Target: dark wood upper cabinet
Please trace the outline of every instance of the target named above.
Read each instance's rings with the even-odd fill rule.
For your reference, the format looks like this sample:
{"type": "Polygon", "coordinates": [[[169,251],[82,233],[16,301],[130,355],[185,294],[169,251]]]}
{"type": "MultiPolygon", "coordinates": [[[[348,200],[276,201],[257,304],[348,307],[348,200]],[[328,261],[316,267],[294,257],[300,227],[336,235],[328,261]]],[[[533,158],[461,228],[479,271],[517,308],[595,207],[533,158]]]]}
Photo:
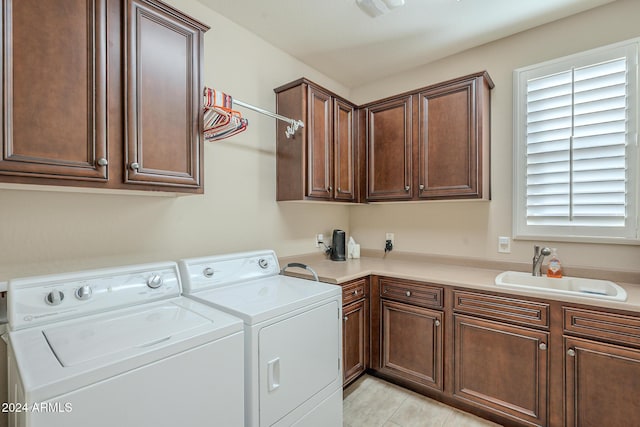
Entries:
{"type": "Polygon", "coordinates": [[[277,124],[277,200],[324,200],[372,202],[442,199],[490,199],[490,90],[495,86],[486,71],[469,75],[356,107],[303,78],[276,89],[278,113],[297,120],[305,120],[305,131],[287,140],[283,135],[286,124],[277,124]],[[332,131],[333,144],[328,136],[332,131]]]}
{"type": "Polygon", "coordinates": [[[306,79],[300,79],[275,89],[277,114],[305,122],[305,126],[288,139],[285,135],[286,123],[280,121],[277,125],[277,186],[276,197],[277,201],[298,200],[316,200],[353,202],[357,199],[356,180],[357,169],[356,120],[356,109],[352,104],[313,83],[306,79]]]}
{"type": "Polygon", "coordinates": [[[331,199],[333,190],[332,185],[332,102],[330,94],[311,86],[308,89],[308,103],[309,109],[307,119],[308,133],[307,150],[308,154],[307,165],[308,169],[307,186],[307,196],[316,198],[331,199]]]}
{"type": "Polygon", "coordinates": [[[489,199],[489,119],[490,109],[489,105],[490,89],[494,86],[487,74],[483,73],[443,84],[418,93],[419,113],[419,132],[418,197],[427,199],[464,198],[489,199]]]}
{"type": "Polygon", "coordinates": [[[367,201],[399,200],[411,199],[413,193],[411,185],[412,177],[412,95],[373,104],[367,107],[367,121],[366,125],[367,133],[367,201]]]}
{"type": "Polygon", "coordinates": [[[202,55],[202,36],[208,28],[162,4],[151,0],[129,0],[126,18],[126,62],[127,66],[126,105],[126,183],[139,183],[199,187],[201,180],[201,140],[202,136],[201,103],[202,74],[200,59],[202,55]]]}
{"type": "Polygon", "coordinates": [[[22,182],[18,177],[105,182],[109,176],[106,123],[107,119],[106,72],[107,27],[105,0],[67,0],[64,8],[57,2],[34,0],[3,0],[2,5],[3,82],[2,87],[3,112],[2,155],[0,159],[1,181],[22,182]]]}
{"type": "Polygon", "coordinates": [[[63,3],[31,0],[2,0],[3,118],[2,155],[0,159],[0,181],[30,184],[64,185],[116,189],[157,190],[176,192],[202,192],[202,93],[201,61],[203,33],[209,28],[157,0],[67,0],[63,3]]]}
{"type": "Polygon", "coordinates": [[[334,144],[333,149],[334,159],[333,163],[334,169],[334,192],[336,200],[345,201],[354,201],[356,198],[356,160],[355,156],[356,148],[356,140],[355,136],[356,122],[356,110],[354,106],[339,99],[334,99],[333,107],[334,117],[333,123],[334,133],[334,144]]]}

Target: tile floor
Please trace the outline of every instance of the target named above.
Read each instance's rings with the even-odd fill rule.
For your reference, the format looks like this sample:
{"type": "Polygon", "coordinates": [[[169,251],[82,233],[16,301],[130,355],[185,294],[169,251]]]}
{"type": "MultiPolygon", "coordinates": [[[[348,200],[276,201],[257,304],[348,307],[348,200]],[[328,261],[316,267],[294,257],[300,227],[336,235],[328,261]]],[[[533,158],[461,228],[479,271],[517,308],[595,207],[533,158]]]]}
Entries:
{"type": "Polygon", "coordinates": [[[353,383],[345,390],[343,403],[344,409],[344,427],[479,427],[498,427],[499,425],[458,410],[413,392],[368,375],[364,375],[353,383]]]}

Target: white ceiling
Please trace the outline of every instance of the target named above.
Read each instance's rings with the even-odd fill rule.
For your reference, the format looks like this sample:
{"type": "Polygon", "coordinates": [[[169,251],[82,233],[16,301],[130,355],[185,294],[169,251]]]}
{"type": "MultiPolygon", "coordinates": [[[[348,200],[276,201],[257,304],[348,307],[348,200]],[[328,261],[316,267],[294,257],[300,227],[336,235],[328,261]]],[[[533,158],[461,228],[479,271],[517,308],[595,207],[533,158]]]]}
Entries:
{"type": "Polygon", "coordinates": [[[349,88],[356,87],[379,79],[528,29],[611,2],[616,0],[406,0],[406,5],[374,19],[361,11],[354,0],[199,0],[204,4],[284,51],[349,88]]]}

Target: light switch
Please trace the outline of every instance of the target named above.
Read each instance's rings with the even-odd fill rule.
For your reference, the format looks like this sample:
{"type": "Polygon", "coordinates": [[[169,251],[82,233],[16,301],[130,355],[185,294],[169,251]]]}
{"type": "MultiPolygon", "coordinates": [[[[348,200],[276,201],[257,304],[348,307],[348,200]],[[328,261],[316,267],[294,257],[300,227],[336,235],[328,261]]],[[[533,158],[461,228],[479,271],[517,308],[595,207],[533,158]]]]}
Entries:
{"type": "Polygon", "coordinates": [[[511,253],[511,240],[509,237],[503,236],[499,236],[498,239],[498,252],[501,253],[511,253]]]}

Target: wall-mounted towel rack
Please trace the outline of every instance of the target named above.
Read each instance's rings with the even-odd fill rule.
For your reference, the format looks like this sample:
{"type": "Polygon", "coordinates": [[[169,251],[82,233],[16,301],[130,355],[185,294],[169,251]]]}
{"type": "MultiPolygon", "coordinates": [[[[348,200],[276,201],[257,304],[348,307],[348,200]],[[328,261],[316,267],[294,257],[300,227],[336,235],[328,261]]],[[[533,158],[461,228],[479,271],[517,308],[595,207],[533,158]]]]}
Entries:
{"type": "Polygon", "coordinates": [[[252,105],[239,100],[233,97],[233,103],[242,107],[250,109],[257,112],[277,119],[283,121],[290,123],[285,132],[286,137],[289,138],[295,134],[300,127],[304,127],[304,122],[300,120],[295,120],[252,105]]]}

